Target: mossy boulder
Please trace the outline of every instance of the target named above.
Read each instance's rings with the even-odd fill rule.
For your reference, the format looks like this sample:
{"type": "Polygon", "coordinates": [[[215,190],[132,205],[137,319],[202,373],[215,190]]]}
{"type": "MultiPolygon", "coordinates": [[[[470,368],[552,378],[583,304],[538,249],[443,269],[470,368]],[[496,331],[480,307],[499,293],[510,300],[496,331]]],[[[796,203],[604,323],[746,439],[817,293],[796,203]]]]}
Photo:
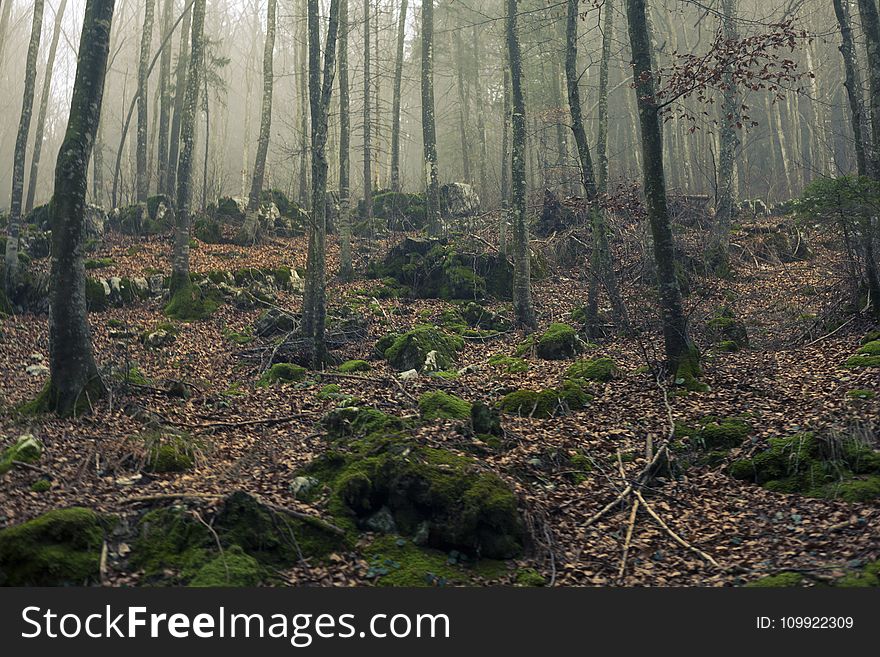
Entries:
{"type": "Polygon", "coordinates": [[[857,351],[855,355],[846,360],[845,366],[849,368],[880,368],[880,340],[872,340],[864,343],[857,351]]]}
{"type": "Polygon", "coordinates": [[[25,434],[18,437],[15,443],[4,450],[0,455],[0,474],[4,474],[14,467],[15,462],[19,462],[32,464],[37,462],[42,455],[43,447],[42,443],[31,434],[25,434]]]}
{"type": "Polygon", "coordinates": [[[495,409],[481,402],[477,402],[471,405],[470,411],[471,427],[475,434],[487,436],[500,436],[504,434],[501,422],[500,415],[497,409],[495,409]]]}
{"type": "Polygon", "coordinates": [[[265,570],[256,559],[245,553],[239,545],[234,545],[203,566],[189,583],[190,587],[246,587],[259,585],[266,575],[265,570]]]}
{"type": "Polygon", "coordinates": [[[708,337],[726,351],[736,351],[749,346],[748,332],[745,324],[736,318],[732,310],[726,306],[719,309],[707,324],[708,337]]]}
{"type": "Polygon", "coordinates": [[[346,539],[317,520],[299,518],[264,504],[245,492],[238,491],[226,496],[212,517],[203,510],[201,522],[186,506],[172,506],[156,509],[145,514],[138,523],[130,557],[131,566],[144,572],[147,583],[204,586],[239,586],[259,584],[271,570],[299,563],[300,558],[321,557],[347,546],[346,539]]]}
{"type": "Polygon", "coordinates": [[[528,362],[520,358],[507,356],[503,354],[494,354],[487,361],[489,365],[500,368],[507,373],[522,373],[528,371],[529,367],[528,362]]]}
{"type": "Polygon", "coordinates": [[[277,383],[284,383],[299,382],[304,379],[308,371],[307,369],[298,365],[290,363],[276,363],[262,374],[258,382],[258,386],[270,386],[277,383]]]}
{"type": "Polygon", "coordinates": [[[418,536],[423,545],[443,550],[453,549],[490,558],[511,558],[522,551],[525,534],[513,491],[496,475],[486,472],[476,460],[444,450],[424,446],[411,438],[400,434],[373,433],[369,436],[349,443],[346,451],[329,451],[305,468],[302,474],[315,477],[331,490],[330,509],[339,521],[353,528],[364,526],[367,520],[383,507],[388,509],[398,530],[405,536],[418,536]]]}
{"type": "Polygon", "coordinates": [[[606,357],[592,359],[585,359],[578,361],[570,366],[566,371],[566,375],[571,379],[586,381],[593,381],[606,382],[612,380],[619,374],[619,370],[613,359],[606,357]]]}
{"type": "Polygon", "coordinates": [[[563,414],[570,411],[584,408],[592,398],[577,381],[567,380],[558,388],[546,389],[539,391],[525,389],[512,392],[504,396],[499,403],[499,409],[503,412],[515,415],[544,419],[563,414]]]}
{"type": "Polygon", "coordinates": [[[395,431],[403,428],[404,424],[400,418],[382,412],[375,408],[354,406],[343,406],[327,412],[320,420],[320,425],[327,433],[329,439],[334,440],[351,437],[363,436],[373,433],[385,431],[395,431]]]}
{"type": "Polygon", "coordinates": [[[730,465],[729,474],[735,478],[756,483],[769,490],[787,493],[800,493],[806,496],[836,499],[852,502],[866,501],[880,497],[880,454],[860,442],[833,438],[822,438],[811,433],[802,433],[790,437],[770,439],[768,448],[751,458],[737,461],[730,465]]]}
{"type": "Polygon", "coordinates": [[[347,373],[366,372],[371,370],[372,366],[366,360],[349,360],[338,366],[338,370],[343,373],[347,373]]]}
{"type": "Polygon", "coordinates": [[[465,400],[461,398],[443,391],[426,392],[419,398],[418,405],[421,416],[424,420],[449,419],[464,420],[470,418],[471,404],[465,400]]]}
{"type": "Polygon", "coordinates": [[[108,520],[103,519],[90,509],[82,508],[55,509],[22,524],[0,530],[0,586],[80,586],[95,583],[100,576],[100,556],[108,520]]]}
{"type": "Polygon", "coordinates": [[[688,438],[691,445],[704,451],[725,450],[741,446],[743,442],[752,432],[752,426],[745,420],[737,417],[721,418],[713,416],[705,416],[693,427],[681,424],[676,424],[675,433],[676,438],[688,438]]]}
{"type": "Polygon", "coordinates": [[[296,328],[296,319],[290,314],[278,309],[273,308],[262,313],[255,323],[254,328],[254,333],[259,336],[264,337],[288,333],[292,331],[296,328]]]}
{"type": "Polygon", "coordinates": [[[162,473],[176,473],[189,471],[194,468],[197,456],[202,450],[202,444],[187,433],[168,430],[163,431],[153,430],[134,436],[131,440],[136,443],[141,443],[146,453],[144,468],[147,472],[162,473]]]}
{"type": "Polygon", "coordinates": [[[171,318],[183,321],[200,321],[208,318],[223,304],[223,296],[218,290],[211,288],[198,286],[188,281],[174,292],[164,310],[165,315],[171,318]]]}
{"type": "Polygon", "coordinates": [[[437,369],[444,370],[452,365],[458,352],[463,348],[464,342],[460,337],[447,334],[433,326],[423,325],[418,326],[395,338],[383,353],[386,360],[399,371],[404,371],[412,369],[422,370],[424,366],[429,353],[436,352],[434,362],[437,369]]]}
{"type": "Polygon", "coordinates": [[[537,339],[535,343],[536,354],[540,358],[548,360],[562,360],[575,357],[582,349],[582,345],[575,329],[571,325],[560,323],[552,323],[537,339]]]}

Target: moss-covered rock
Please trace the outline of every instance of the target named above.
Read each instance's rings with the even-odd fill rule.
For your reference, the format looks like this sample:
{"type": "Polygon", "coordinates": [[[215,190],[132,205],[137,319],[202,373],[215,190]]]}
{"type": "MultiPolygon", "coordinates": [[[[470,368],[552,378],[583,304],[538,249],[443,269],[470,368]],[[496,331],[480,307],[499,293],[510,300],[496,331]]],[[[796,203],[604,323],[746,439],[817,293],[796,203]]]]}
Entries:
{"type": "Polygon", "coordinates": [[[382,353],[392,366],[401,372],[412,369],[421,370],[424,366],[429,353],[436,352],[435,361],[436,368],[440,370],[448,369],[453,363],[457,354],[465,345],[461,337],[449,335],[435,327],[426,325],[418,326],[394,339],[390,346],[382,353]]]}
{"type": "Polygon", "coordinates": [[[385,431],[395,431],[403,428],[403,423],[401,419],[395,416],[384,413],[374,408],[354,406],[343,406],[327,412],[320,420],[320,425],[327,433],[331,440],[357,436],[363,436],[373,433],[385,431]]]}
{"type": "Polygon", "coordinates": [[[347,451],[329,451],[305,468],[303,474],[318,479],[331,490],[330,510],[339,521],[353,528],[364,525],[367,519],[384,507],[389,510],[399,531],[408,537],[418,534],[422,544],[439,549],[454,549],[491,558],[509,558],[521,552],[524,538],[524,528],[517,510],[516,497],[508,486],[495,475],[484,471],[476,460],[443,450],[423,446],[411,438],[398,434],[374,433],[367,437],[349,442],[347,451]]]}
{"type": "Polygon", "coordinates": [[[567,324],[553,323],[538,338],[535,345],[537,356],[543,359],[552,360],[561,360],[575,357],[583,349],[575,328],[567,324]]]}
{"type": "Polygon", "coordinates": [[[619,373],[619,369],[613,360],[607,357],[601,358],[580,360],[570,366],[566,371],[567,377],[578,380],[607,382],[616,377],[619,373]]]}
{"type": "Polygon", "coordinates": [[[175,292],[164,309],[165,316],[182,321],[197,321],[206,319],[212,315],[223,302],[223,296],[216,290],[199,287],[188,281],[175,292]]]}
{"type": "Polygon", "coordinates": [[[790,588],[802,586],[805,577],[800,573],[786,571],[776,574],[767,576],[748,582],[743,586],[751,588],[790,588]]]}
{"type": "Polygon", "coordinates": [[[462,398],[442,391],[425,392],[419,399],[418,404],[421,416],[424,420],[447,419],[463,420],[470,418],[471,404],[462,398]]]}
{"type": "Polygon", "coordinates": [[[504,434],[501,422],[500,415],[497,410],[481,402],[477,402],[471,405],[470,411],[471,427],[475,434],[485,436],[500,436],[504,434]]]}
{"type": "Polygon", "coordinates": [[[103,521],[93,510],[82,508],[55,509],[23,524],[0,530],[0,586],[80,586],[96,582],[100,574],[100,558],[107,521],[103,521]]]}
{"type": "Polygon", "coordinates": [[[730,465],[728,473],[735,478],[753,482],[773,491],[788,493],[800,493],[810,497],[819,497],[853,502],[866,501],[880,497],[880,454],[859,442],[834,439],[823,439],[811,433],[802,433],[790,437],[770,439],[768,448],[751,458],[737,461],[730,465]]]}
{"type": "Polygon", "coordinates": [[[31,463],[36,463],[42,455],[43,448],[42,443],[31,434],[25,434],[18,437],[15,443],[5,449],[0,454],[0,474],[4,474],[14,467],[15,462],[31,463]]]}
{"type": "Polygon", "coordinates": [[[547,584],[546,578],[533,568],[523,568],[519,570],[518,569],[515,580],[515,585],[521,587],[541,587],[547,584]]]}
{"type": "Polygon", "coordinates": [[[338,370],[343,373],[366,372],[371,370],[372,366],[366,360],[349,360],[338,366],[338,370]]]}
{"type": "Polygon", "coordinates": [[[857,351],[856,354],[852,356],[845,362],[845,366],[849,368],[876,368],[880,367],[880,340],[875,340],[864,343],[857,351]]]}
{"type": "Polygon", "coordinates": [[[86,301],[88,312],[100,312],[106,310],[109,306],[110,288],[101,281],[86,277],[86,301]]]}
{"type": "Polygon", "coordinates": [[[584,408],[592,398],[576,380],[567,380],[558,388],[537,391],[525,389],[512,392],[504,396],[499,403],[499,409],[505,413],[540,419],[544,419],[573,410],[584,408]]]}
{"type": "Polygon", "coordinates": [[[300,382],[304,379],[308,371],[307,369],[298,365],[290,363],[276,363],[263,373],[258,382],[258,386],[269,386],[278,383],[283,383],[300,382]]]}
{"type": "Polygon", "coordinates": [[[735,447],[739,447],[750,434],[752,429],[749,423],[744,419],[735,417],[725,418],[718,418],[714,416],[705,416],[692,427],[676,423],[675,434],[676,438],[690,438],[690,444],[704,451],[721,450],[728,450],[735,447]]]}
{"type": "Polygon", "coordinates": [[[742,321],[738,320],[730,307],[724,306],[716,311],[707,323],[707,330],[709,338],[720,346],[724,351],[736,351],[749,346],[748,332],[746,326],[742,321]]]}
{"type": "Polygon", "coordinates": [[[529,367],[528,362],[520,358],[507,356],[502,354],[494,354],[487,361],[489,365],[500,368],[507,373],[522,373],[528,371],[529,367]]]}
{"type": "Polygon", "coordinates": [[[245,553],[238,545],[234,545],[201,567],[196,575],[188,584],[192,587],[245,587],[258,585],[265,577],[265,570],[256,559],[245,553]]]}
{"type": "Polygon", "coordinates": [[[145,432],[133,437],[132,441],[142,444],[146,454],[144,467],[148,472],[163,473],[185,472],[194,468],[197,455],[203,450],[203,445],[189,434],[182,432],[153,430],[145,432]]]}

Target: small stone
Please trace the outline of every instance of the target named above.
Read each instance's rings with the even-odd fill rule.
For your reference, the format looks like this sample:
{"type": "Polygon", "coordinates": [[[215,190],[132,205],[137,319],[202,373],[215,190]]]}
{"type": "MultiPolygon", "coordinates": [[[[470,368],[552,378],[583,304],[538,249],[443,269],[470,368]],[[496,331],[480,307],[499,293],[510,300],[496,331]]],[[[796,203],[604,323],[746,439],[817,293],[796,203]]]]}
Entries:
{"type": "Polygon", "coordinates": [[[31,364],[26,369],[26,373],[31,376],[35,377],[42,376],[49,374],[50,370],[47,366],[40,364],[31,364]]]}
{"type": "Polygon", "coordinates": [[[380,510],[368,518],[365,522],[367,528],[378,533],[389,534],[397,533],[397,527],[390,510],[384,505],[380,510]]]}
{"type": "Polygon", "coordinates": [[[430,533],[430,524],[428,521],[424,521],[419,524],[415,533],[412,539],[413,544],[420,546],[427,545],[430,533]]]}
{"type": "Polygon", "coordinates": [[[153,295],[158,296],[162,294],[164,290],[164,277],[160,274],[155,274],[150,276],[148,282],[150,293],[153,295]]]}
{"type": "Polygon", "coordinates": [[[413,380],[418,379],[419,375],[418,371],[414,369],[412,369],[402,372],[398,375],[400,380],[405,381],[413,380]]]}
{"type": "Polygon", "coordinates": [[[32,363],[39,363],[43,361],[44,360],[44,356],[42,354],[38,353],[32,353],[29,357],[32,363]]]}
{"type": "Polygon", "coordinates": [[[291,490],[295,498],[300,498],[307,497],[320,483],[316,478],[308,476],[299,476],[294,478],[291,484],[291,490]]]}

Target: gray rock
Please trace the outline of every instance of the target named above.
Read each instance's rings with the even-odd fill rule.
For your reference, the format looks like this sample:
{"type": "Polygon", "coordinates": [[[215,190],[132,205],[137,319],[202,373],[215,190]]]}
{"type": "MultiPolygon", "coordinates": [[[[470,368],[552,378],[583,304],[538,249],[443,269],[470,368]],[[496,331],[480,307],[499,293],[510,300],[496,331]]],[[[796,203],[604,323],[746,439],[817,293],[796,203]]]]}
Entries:
{"type": "Polygon", "coordinates": [[[99,207],[92,205],[87,205],[85,209],[83,228],[83,237],[85,242],[94,241],[100,242],[104,239],[108,217],[106,212],[99,207]]]}
{"type": "Polygon", "coordinates": [[[480,208],[480,198],[472,186],[468,184],[455,182],[442,185],[440,190],[441,202],[441,208],[445,217],[456,218],[472,216],[478,213],[480,208]]]}
{"type": "Polygon", "coordinates": [[[402,372],[398,375],[400,380],[405,381],[413,380],[418,379],[419,375],[418,371],[414,369],[412,369],[402,372]]]}
{"type": "Polygon", "coordinates": [[[163,329],[158,329],[145,335],[143,339],[143,344],[145,348],[156,349],[171,345],[176,339],[173,334],[163,329]]]}
{"type": "Polygon", "coordinates": [[[158,296],[162,294],[164,290],[164,277],[160,274],[154,274],[149,277],[148,284],[150,293],[155,296],[158,296]]]}
{"type": "Polygon", "coordinates": [[[316,478],[307,476],[298,476],[293,479],[290,488],[295,498],[302,499],[307,497],[321,484],[316,478]]]}
{"type": "Polygon", "coordinates": [[[392,514],[388,507],[384,506],[380,510],[365,520],[365,526],[372,531],[385,534],[392,534],[397,533],[397,527],[392,514]]]}

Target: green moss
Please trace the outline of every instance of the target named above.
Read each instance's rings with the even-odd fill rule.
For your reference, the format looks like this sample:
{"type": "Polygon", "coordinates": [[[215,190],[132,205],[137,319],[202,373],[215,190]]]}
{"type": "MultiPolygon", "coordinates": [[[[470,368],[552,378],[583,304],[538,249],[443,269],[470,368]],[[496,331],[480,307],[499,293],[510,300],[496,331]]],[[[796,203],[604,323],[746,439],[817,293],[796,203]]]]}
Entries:
{"type": "Polygon", "coordinates": [[[161,473],[185,472],[194,469],[196,458],[203,446],[190,435],[182,432],[158,431],[148,431],[132,438],[132,440],[143,443],[147,455],[146,458],[145,469],[150,472],[161,473]]]}
{"type": "Polygon", "coordinates": [[[591,381],[601,381],[605,382],[609,381],[617,376],[619,371],[615,363],[611,358],[604,357],[602,358],[580,360],[570,366],[566,371],[566,376],[572,379],[579,379],[591,381]]]}
{"type": "Polygon", "coordinates": [[[470,412],[471,428],[478,436],[482,436],[487,440],[491,440],[491,436],[502,436],[504,432],[501,424],[501,420],[498,411],[481,402],[477,402],[470,406],[470,412]]]}
{"type": "Polygon", "coordinates": [[[304,379],[308,370],[300,366],[289,363],[276,363],[263,373],[260,378],[257,385],[263,387],[272,385],[279,382],[283,383],[298,382],[304,379]]]}
{"type": "Polygon", "coordinates": [[[695,347],[691,347],[688,353],[680,358],[676,371],[675,384],[690,392],[708,392],[710,389],[708,385],[698,380],[702,374],[699,351],[695,347]]]}
{"type": "Polygon", "coordinates": [[[810,432],[789,437],[770,439],[768,448],[751,458],[733,462],[729,468],[729,474],[735,478],[754,482],[772,491],[788,493],[800,493],[806,496],[842,500],[851,502],[872,500],[880,496],[880,454],[858,442],[835,439],[821,439],[810,432]]]}
{"type": "Polygon", "coordinates": [[[856,353],[861,355],[876,356],[880,356],[880,340],[874,340],[865,343],[858,349],[856,353]]]}
{"type": "Polygon", "coordinates": [[[508,373],[519,373],[526,372],[529,368],[528,362],[520,358],[506,356],[502,354],[495,354],[488,359],[488,364],[502,369],[508,373]]]}
{"type": "Polygon", "coordinates": [[[880,587],[880,560],[867,563],[863,568],[851,571],[834,582],[834,586],[850,588],[853,587],[880,587]]]}
{"type": "Polygon", "coordinates": [[[509,558],[521,552],[524,536],[524,528],[516,508],[516,497],[509,487],[495,475],[484,471],[475,460],[440,449],[430,448],[401,435],[374,433],[368,437],[348,442],[346,452],[329,451],[306,467],[302,474],[315,477],[331,491],[329,509],[340,523],[354,529],[383,508],[387,508],[400,532],[405,535],[422,535],[425,545],[444,550],[452,549],[493,558],[509,558]]]}
{"type": "Polygon", "coordinates": [[[51,488],[51,482],[47,479],[41,478],[32,483],[30,487],[30,491],[37,493],[43,493],[49,491],[51,488]]]}
{"type": "Polygon", "coordinates": [[[385,353],[395,342],[401,335],[397,333],[390,333],[377,340],[374,348],[376,353],[384,358],[385,353]]]}
{"type": "Polygon", "coordinates": [[[329,384],[323,386],[317,393],[318,398],[324,400],[337,398],[341,393],[341,388],[339,384],[329,384]]]}
{"type": "Polygon", "coordinates": [[[848,358],[845,363],[845,367],[854,369],[865,368],[880,368],[880,355],[877,356],[857,354],[848,358]]]}
{"type": "Polygon", "coordinates": [[[575,484],[579,484],[587,480],[594,468],[593,461],[586,455],[579,453],[570,456],[569,460],[572,471],[572,478],[575,484]]]}
{"type": "Polygon", "coordinates": [[[100,312],[106,310],[109,304],[109,296],[105,293],[105,289],[103,285],[100,281],[90,278],[86,278],[86,301],[88,310],[92,312],[100,312]]]}
{"type": "Polygon", "coordinates": [[[37,462],[42,455],[43,447],[39,440],[29,433],[18,437],[14,444],[6,448],[0,455],[0,474],[4,474],[14,467],[15,462],[20,462],[32,464],[37,462]]]}
{"type": "Polygon", "coordinates": [[[731,418],[717,419],[709,417],[703,419],[701,427],[694,437],[705,450],[721,450],[739,447],[751,432],[751,426],[746,422],[737,418],[731,418]]]}
{"type": "Polygon", "coordinates": [[[541,359],[556,360],[566,359],[576,356],[581,350],[580,341],[574,328],[567,324],[552,323],[545,332],[538,337],[536,344],[536,353],[541,359]]]}
{"type": "Polygon", "coordinates": [[[90,259],[85,260],[84,265],[86,270],[90,270],[106,268],[113,266],[115,263],[114,259],[110,257],[102,257],[104,258],[90,259]]]}
{"type": "Polygon", "coordinates": [[[354,436],[364,436],[376,432],[397,430],[403,428],[403,423],[398,417],[386,414],[374,408],[353,406],[344,406],[330,411],[321,418],[320,423],[331,440],[354,436]]]}
{"type": "Polygon", "coordinates": [[[465,400],[442,391],[425,392],[419,399],[418,404],[421,416],[424,420],[447,419],[464,420],[470,418],[471,404],[465,400]]]}
{"type": "Polygon", "coordinates": [[[876,398],[876,393],[871,390],[855,389],[846,392],[848,398],[863,400],[868,400],[876,398]]]}
{"type": "Polygon", "coordinates": [[[450,585],[477,585],[477,578],[492,580],[506,574],[506,566],[503,562],[485,559],[477,561],[473,561],[455,551],[447,553],[434,549],[417,546],[409,539],[391,535],[377,537],[364,549],[364,558],[369,564],[367,576],[375,579],[378,586],[407,587],[432,587],[450,585]]]}
{"type": "Polygon", "coordinates": [[[463,348],[464,342],[460,337],[449,335],[432,326],[423,325],[418,326],[394,339],[390,346],[382,353],[392,366],[401,371],[413,369],[421,370],[429,353],[436,350],[436,362],[438,369],[444,370],[449,368],[453,363],[457,353],[463,348]]]}
{"type": "Polygon", "coordinates": [[[366,360],[349,360],[339,365],[338,370],[343,373],[350,373],[371,371],[372,367],[366,360]]]}
{"type": "Polygon", "coordinates": [[[802,574],[793,572],[784,572],[773,575],[767,576],[748,582],[743,586],[753,588],[789,588],[801,586],[804,578],[802,574]]]}
{"type": "Polygon", "coordinates": [[[870,342],[880,341],[880,330],[872,330],[865,334],[861,341],[861,344],[864,345],[870,342]]]}
{"type": "Polygon", "coordinates": [[[212,315],[223,302],[222,295],[217,291],[212,290],[206,292],[194,285],[190,281],[186,281],[174,293],[164,310],[166,316],[183,321],[197,321],[206,319],[212,315]]]}
{"type": "Polygon", "coordinates": [[[261,583],[265,576],[265,571],[258,561],[246,553],[237,545],[233,545],[201,568],[189,584],[190,587],[240,587],[255,586],[261,583]]]}
{"type": "Polygon", "coordinates": [[[100,517],[92,510],[83,508],[70,508],[53,510],[25,523],[0,530],[0,586],[43,586],[84,585],[98,581],[101,549],[104,541],[104,525],[100,517]]]}
{"type": "Polygon", "coordinates": [[[516,586],[525,587],[540,587],[545,586],[547,582],[545,577],[536,570],[532,568],[523,568],[518,570],[515,579],[516,586]]]}
{"type": "Polygon", "coordinates": [[[585,392],[579,382],[575,380],[566,380],[559,389],[546,389],[541,391],[525,390],[519,390],[505,395],[499,403],[499,409],[506,413],[541,419],[545,419],[568,410],[577,410],[586,406],[593,397],[585,392]]]}
{"type": "Polygon", "coordinates": [[[743,322],[737,320],[732,310],[725,306],[716,311],[715,315],[708,320],[707,327],[708,334],[711,340],[719,344],[719,346],[726,345],[725,350],[730,351],[736,351],[741,348],[748,347],[749,343],[747,328],[743,322]]]}
{"type": "Polygon", "coordinates": [[[137,536],[131,547],[130,563],[135,568],[143,571],[149,581],[160,581],[171,584],[188,582],[196,575],[203,565],[209,561],[216,548],[215,540],[207,527],[196,519],[189,511],[182,507],[175,506],[150,511],[141,518],[136,527],[137,536]]]}
{"type": "Polygon", "coordinates": [[[734,353],[740,350],[740,346],[737,342],[730,340],[724,340],[718,343],[718,348],[722,351],[734,353]]]}

